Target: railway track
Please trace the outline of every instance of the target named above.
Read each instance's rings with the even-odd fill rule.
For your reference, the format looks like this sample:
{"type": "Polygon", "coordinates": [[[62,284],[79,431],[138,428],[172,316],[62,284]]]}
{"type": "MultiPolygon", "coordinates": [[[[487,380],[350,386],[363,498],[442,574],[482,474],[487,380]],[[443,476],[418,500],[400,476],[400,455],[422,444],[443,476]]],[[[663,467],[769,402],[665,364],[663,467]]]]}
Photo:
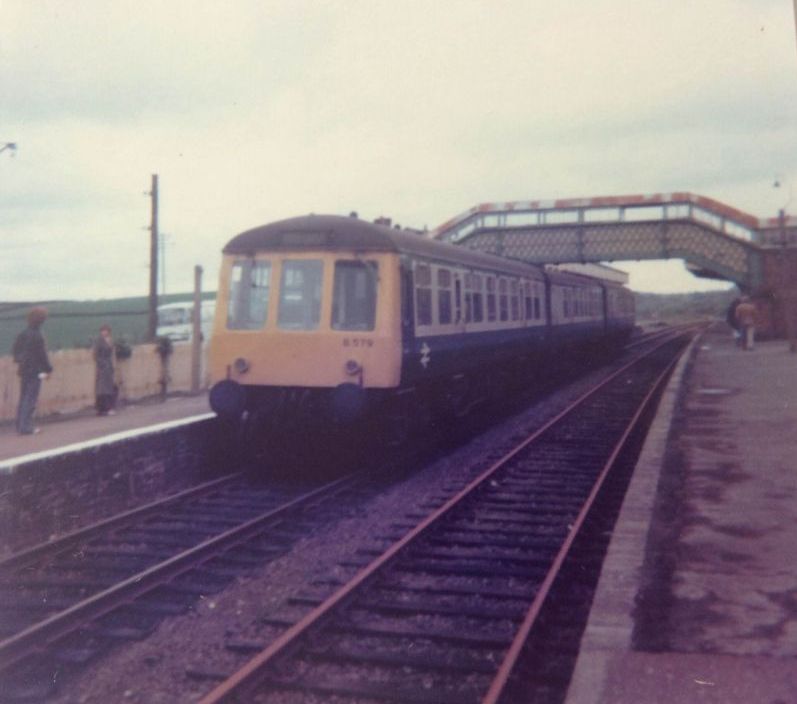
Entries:
{"type": "Polygon", "coordinates": [[[683,333],[659,340],[500,459],[462,490],[376,555],[366,558],[350,582],[338,585],[331,595],[304,598],[312,608],[299,622],[274,623],[283,633],[205,696],[201,703],[322,700],[329,696],[336,702],[373,700],[437,704],[479,702],[554,702],[563,696],[605,547],[625,490],[653,403],[689,336],[683,333]]]}
{"type": "Polygon", "coordinates": [[[146,638],[163,617],[184,612],[200,597],[222,590],[231,580],[284,554],[295,537],[286,522],[351,488],[358,478],[352,474],[309,490],[296,487],[279,489],[254,484],[241,474],[219,479],[123,514],[14,555],[0,563],[0,701],[39,701],[53,690],[53,674],[81,666],[119,641],[146,638]]]}

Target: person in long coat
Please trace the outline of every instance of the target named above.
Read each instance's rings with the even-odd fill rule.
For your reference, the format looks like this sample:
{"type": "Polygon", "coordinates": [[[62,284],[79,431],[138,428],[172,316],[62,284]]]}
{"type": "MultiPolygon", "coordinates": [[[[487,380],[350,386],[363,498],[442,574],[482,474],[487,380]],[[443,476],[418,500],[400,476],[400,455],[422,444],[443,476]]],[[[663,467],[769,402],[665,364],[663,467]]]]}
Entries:
{"type": "Polygon", "coordinates": [[[18,373],[20,377],[20,394],[16,420],[16,431],[22,435],[29,435],[40,432],[33,425],[33,419],[42,381],[47,378],[52,371],[47,352],[45,339],[40,329],[47,317],[47,309],[36,307],[29,311],[27,318],[28,327],[18,335],[13,346],[13,357],[18,366],[18,373]]]}
{"type": "Polygon", "coordinates": [[[111,329],[109,325],[103,325],[100,329],[100,334],[93,344],[93,354],[95,362],[95,386],[96,408],[98,415],[113,415],[116,393],[116,386],[114,380],[114,347],[111,335],[111,329]]]}

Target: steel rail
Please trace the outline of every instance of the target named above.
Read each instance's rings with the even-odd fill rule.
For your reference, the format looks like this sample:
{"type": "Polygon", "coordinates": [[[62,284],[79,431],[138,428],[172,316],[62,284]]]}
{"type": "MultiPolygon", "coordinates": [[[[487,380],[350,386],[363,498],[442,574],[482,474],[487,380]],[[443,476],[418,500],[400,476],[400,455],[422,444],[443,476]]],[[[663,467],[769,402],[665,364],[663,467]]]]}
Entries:
{"type": "Polygon", "coordinates": [[[211,559],[221,552],[249,539],[266,525],[291,511],[327,494],[333,494],[355,480],[358,475],[347,475],[299,496],[284,504],[178,554],[88,598],[0,642],[0,673],[36,653],[44,650],[55,642],[87,623],[111,612],[120,606],[132,600],[211,559]]]}
{"type": "Polygon", "coordinates": [[[258,685],[265,667],[286,650],[303,634],[329,614],[337,606],[352,596],[357,589],[371,578],[400,552],[417,539],[433,524],[438,522],[468,496],[488,480],[514,457],[620,375],[669,342],[668,340],[645,352],[616,370],[597,385],[583,394],[518,445],[499,459],[391,546],[387,550],[357,573],[353,578],[293,625],[288,628],[263,650],[252,658],[242,667],[201,699],[198,704],[217,704],[234,701],[233,697],[247,692],[258,685]]]}
{"type": "Polygon", "coordinates": [[[609,474],[627,443],[629,438],[639,424],[643,415],[670,374],[678,359],[672,360],[660,375],[639,405],[636,411],[603,467],[576,519],[573,521],[572,528],[557,554],[509,648],[488,691],[482,700],[482,704],[496,704],[502,695],[520,656],[523,648],[556,579],[597,498],[609,474]]]}
{"type": "Polygon", "coordinates": [[[141,519],[153,514],[174,503],[204,495],[235,481],[243,475],[239,472],[216,479],[110,517],[71,532],[50,541],[44,542],[10,555],[0,561],[0,579],[10,570],[18,568],[46,556],[59,553],[108,531],[129,525],[141,519]]]}
{"type": "Polygon", "coordinates": [[[675,339],[693,330],[699,330],[708,326],[704,323],[689,323],[676,326],[667,329],[652,331],[644,333],[638,338],[629,341],[625,346],[625,350],[631,350],[646,344],[662,339],[666,340],[671,339],[675,339]]]}

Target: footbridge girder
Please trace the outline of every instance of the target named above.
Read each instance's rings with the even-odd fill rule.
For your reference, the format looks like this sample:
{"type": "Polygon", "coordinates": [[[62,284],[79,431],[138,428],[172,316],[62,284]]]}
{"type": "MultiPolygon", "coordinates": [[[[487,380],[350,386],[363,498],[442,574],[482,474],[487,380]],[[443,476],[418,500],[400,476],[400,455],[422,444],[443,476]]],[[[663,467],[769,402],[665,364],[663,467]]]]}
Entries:
{"type": "Polygon", "coordinates": [[[436,238],[472,248],[534,263],[594,262],[628,260],[684,259],[693,272],[734,282],[745,290],[754,291],[765,285],[767,250],[772,248],[772,231],[797,240],[797,217],[762,220],[712,199],[688,193],[604,197],[547,201],[529,201],[481,204],[446,222],[431,233],[436,238]]]}

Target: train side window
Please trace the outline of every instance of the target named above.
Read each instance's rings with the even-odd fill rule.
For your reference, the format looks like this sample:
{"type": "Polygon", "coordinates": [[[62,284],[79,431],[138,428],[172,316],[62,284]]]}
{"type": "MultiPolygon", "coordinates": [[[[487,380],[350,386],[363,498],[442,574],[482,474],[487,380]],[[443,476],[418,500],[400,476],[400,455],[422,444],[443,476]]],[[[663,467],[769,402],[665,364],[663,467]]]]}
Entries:
{"type": "Polygon", "coordinates": [[[532,284],[526,281],[523,285],[525,319],[528,321],[534,319],[534,315],[532,291],[532,284]]]}
{"type": "Polygon", "coordinates": [[[270,290],[271,266],[270,262],[248,259],[234,262],[231,272],[229,297],[227,313],[227,328],[233,330],[249,330],[263,328],[266,322],[270,290]]]}
{"type": "Polygon", "coordinates": [[[335,267],[332,308],[332,330],[373,330],[375,326],[375,319],[378,273],[378,264],[373,261],[336,261],[335,267]]]}
{"type": "Polygon", "coordinates": [[[510,281],[510,296],[511,318],[514,322],[520,320],[520,302],[518,292],[518,282],[514,279],[510,281]]]}
{"type": "Polygon", "coordinates": [[[483,298],[483,294],[482,290],[483,286],[482,276],[478,274],[473,274],[471,279],[472,285],[472,310],[473,322],[479,323],[483,321],[484,317],[483,298]]]}
{"type": "Polygon", "coordinates": [[[499,285],[499,317],[500,321],[508,321],[509,317],[508,292],[508,288],[506,279],[501,278],[498,283],[499,285]]]}
{"type": "Polygon", "coordinates": [[[488,321],[493,322],[497,320],[497,315],[495,285],[495,278],[489,275],[486,280],[487,286],[487,313],[488,321]]]}
{"type": "Polygon", "coordinates": [[[416,267],[415,272],[416,296],[416,324],[420,326],[432,324],[432,307],[431,270],[429,265],[421,264],[416,267]]]}
{"type": "Polygon", "coordinates": [[[438,323],[442,325],[451,324],[452,320],[451,280],[451,273],[449,270],[440,268],[437,272],[438,315],[438,323]]]}
{"type": "Polygon", "coordinates": [[[323,264],[321,260],[303,260],[285,260],[282,265],[279,299],[278,326],[283,329],[304,330],[316,329],[320,321],[321,295],[323,264]]]}
{"type": "Polygon", "coordinates": [[[535,283],[534,286],[534,318],[537,320],[541,319],[542,315],[541,296],[541,291],[542,287],[541,284],[535,283]]]}
{"type": "Polygon", "coordinates": [[[472,298],[473,274],[467,272],[464,276],[464,293],[465,315],[465,322],[469,323],[473,321],[473,307],[472,298]]]}
{"type": "Polygon", "coordinates": [[[454,305],[455,309],[454,320],[456,324],[460,324],[463,320],[462,313],[462,280],[457,276],[454,281],[454,305]]]}

